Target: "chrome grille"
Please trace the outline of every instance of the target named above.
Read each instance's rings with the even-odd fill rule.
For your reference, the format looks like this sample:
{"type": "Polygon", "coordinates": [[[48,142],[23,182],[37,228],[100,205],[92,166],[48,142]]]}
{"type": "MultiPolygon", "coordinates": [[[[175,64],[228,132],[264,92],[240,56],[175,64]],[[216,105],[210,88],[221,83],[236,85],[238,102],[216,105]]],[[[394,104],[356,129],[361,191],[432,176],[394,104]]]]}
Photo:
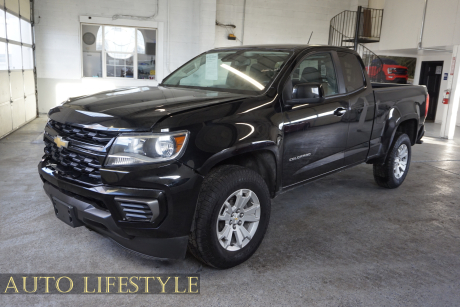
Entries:
{"type": "Polygon", "coordinates": [[[60,136],[64,136],[68,138],[84,142],[101,146],[106,146],[110,142],[113,137],[117,136],[118,132],[113,132],[107,131],[101,132],[84,128],[73,126],[68,124],[64,124],[51,120],[47,124],[56,131],[60,136]]]}
{"type": "Polygon", "coordinates": [[[407,69],[401,68],[396,68],[396,74],[399,75],[406,75],[408,71],[407,69]]]}
{"type": "Polygon", "coordinates": [[[115,131],[102,131],[88,129],[61,123],[53,120],[49,120],[45,129],[44,139],[45,145],[44,151],[48,159],[48,166],[54,170],[56,174],[75,180],[90,184],[102,184],[100,172],[100,168],[107,154],[107,150],[111,144],[111,140],[115,138],[119,132],[115,131]],[[60,140],[67,142],[67,146],[58,148],[55,142],[55,137],[60,137],[60,140]]]}
{"type": "Polygon", "coordinates": [[[46,137],[44,138],[45,146],[44,150],[45,154],[51,158],[50,162],[54,162],[57,166],[55,170],[60,174],[75,179],[82,179],[90,182],[91,183],[101,183],[101,176],[99,171],[101,164],[98,159],[80,152],[76,153],[64,148],[58,148],[56,144],[46,137]]]}

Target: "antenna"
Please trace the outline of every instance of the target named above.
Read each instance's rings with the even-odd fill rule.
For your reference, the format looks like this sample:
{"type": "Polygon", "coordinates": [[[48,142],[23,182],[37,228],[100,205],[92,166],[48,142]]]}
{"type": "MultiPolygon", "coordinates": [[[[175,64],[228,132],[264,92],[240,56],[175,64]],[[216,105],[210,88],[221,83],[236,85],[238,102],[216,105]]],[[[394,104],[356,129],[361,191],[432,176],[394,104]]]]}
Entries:
{"type": "Polygon", "coordinates": [[[313,31],[312,31],[309,39],[307,44],[309,44],[310,41],[313,34],[313,31]]]}

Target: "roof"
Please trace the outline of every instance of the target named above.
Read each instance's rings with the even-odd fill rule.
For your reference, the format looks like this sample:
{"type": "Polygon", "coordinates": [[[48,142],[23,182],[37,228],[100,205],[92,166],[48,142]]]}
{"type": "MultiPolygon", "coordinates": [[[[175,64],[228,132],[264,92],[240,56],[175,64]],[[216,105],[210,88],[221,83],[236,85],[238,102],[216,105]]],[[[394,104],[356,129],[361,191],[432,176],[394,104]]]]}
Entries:
{"type": "Polygon", "coordinates": [[[211,50],[224,50],[247,49],[261,49],[282,50],[286,50],[295,51],[307,49],[311,49],[323,47],[328,47],[332,50],[345,50],[349,52],[355,52],[348,48],[334,46],[326,45],[318,45],[296,44],[268,44],[264,45],[253,45],[231,46],[225,47],[215,48],[211,50]]]}

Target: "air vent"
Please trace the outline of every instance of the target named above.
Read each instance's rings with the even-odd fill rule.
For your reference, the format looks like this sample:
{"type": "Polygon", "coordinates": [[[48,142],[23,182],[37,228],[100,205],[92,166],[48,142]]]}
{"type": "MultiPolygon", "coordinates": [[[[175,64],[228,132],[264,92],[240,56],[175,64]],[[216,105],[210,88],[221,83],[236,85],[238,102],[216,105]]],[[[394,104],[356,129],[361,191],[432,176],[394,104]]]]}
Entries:
{"type": "Polygon", "coordinates": [[[152,222],[158,217],[160,213],[158,200],[154,199],[140,199],[116,197],[115,200],[118,204],[122,212],[124,219],[128,221],[145,222],[152,222]]]}

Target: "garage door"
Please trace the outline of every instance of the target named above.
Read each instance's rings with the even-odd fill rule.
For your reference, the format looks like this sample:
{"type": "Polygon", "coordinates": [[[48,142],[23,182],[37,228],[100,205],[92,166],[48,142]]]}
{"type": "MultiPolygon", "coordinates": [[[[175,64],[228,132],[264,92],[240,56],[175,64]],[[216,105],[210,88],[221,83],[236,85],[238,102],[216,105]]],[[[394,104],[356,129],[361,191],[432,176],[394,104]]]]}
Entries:
{"type": "Polygon", "coordinates": [[[36,107],[33,51],[32,47],[33,43],[31,21],[31,9],[29,0],[0,0],[0,138],[36,117],[37,112],[36,107]]]}

